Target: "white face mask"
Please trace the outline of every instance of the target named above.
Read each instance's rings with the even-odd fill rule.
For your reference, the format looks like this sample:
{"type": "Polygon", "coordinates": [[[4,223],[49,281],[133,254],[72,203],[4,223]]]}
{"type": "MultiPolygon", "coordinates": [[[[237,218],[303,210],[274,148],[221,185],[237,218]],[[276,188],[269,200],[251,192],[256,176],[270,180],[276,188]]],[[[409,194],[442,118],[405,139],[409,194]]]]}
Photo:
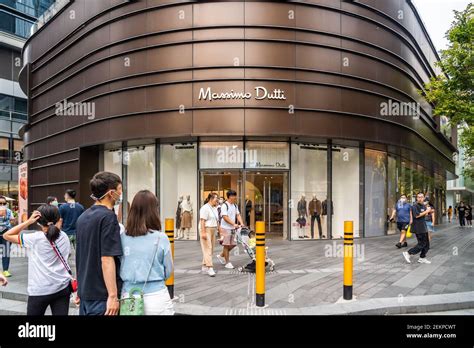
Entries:
{"type": "Polygon", "coordinates": [[[123,194],[120,194],[119,198],[117,199],[119,200],[116,200],[114,205],[115,207],[119,205],[123,202],[123,194]]]}
{"type": "Polygon", "coordinates": [[[406,202],[406,198],[401,198],[400,201],[401,203],[405,203],[406,202]]]}

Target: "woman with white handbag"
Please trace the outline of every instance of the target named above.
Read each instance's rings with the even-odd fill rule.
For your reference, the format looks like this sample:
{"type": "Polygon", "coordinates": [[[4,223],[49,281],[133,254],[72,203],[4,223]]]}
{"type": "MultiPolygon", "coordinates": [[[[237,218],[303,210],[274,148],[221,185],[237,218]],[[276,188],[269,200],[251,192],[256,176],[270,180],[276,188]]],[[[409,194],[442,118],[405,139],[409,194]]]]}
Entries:
{"type": "Polygon", "coordinates": [[[165,282],[171,274],[173,265],[170,243],[165,233],[161,232],[161,223],[158,212],[158,200],[154,194],[147,190],[142,190],[135,195],[128,216],[125,230],[121,237],[123,252],[121,259],[120,277],[123,281],[120,315],[173,315],[174,311],[172,302],[165,282]]]}

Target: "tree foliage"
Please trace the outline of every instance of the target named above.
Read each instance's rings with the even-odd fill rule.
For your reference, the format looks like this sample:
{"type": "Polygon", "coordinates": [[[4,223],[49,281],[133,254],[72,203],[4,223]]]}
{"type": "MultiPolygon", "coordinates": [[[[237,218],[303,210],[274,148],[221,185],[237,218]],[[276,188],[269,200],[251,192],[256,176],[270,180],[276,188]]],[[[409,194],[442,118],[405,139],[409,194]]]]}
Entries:
{"type": "MultiPolygon", "coordinates": [[[[430,82],[426,84],[424,93],[427,100],[435,105],[433,114],[437,116],[445,116],[449,118],[452,127],[461,127],[464,129],[460,133],[460,144],[464,149],[466,158],[474,158],[474,57],[473,53],[474,39],[474,6],[471,2],[464,11],[455,11],[455,19],[452,24],[446,35],[449,42],[448,48],[440,52],[440,60],[437,64],[443,70],[444,74],[431,78],[430,82]]],[[[466,175],[474,175],[474,169],[466,167],[466,175]]]]}

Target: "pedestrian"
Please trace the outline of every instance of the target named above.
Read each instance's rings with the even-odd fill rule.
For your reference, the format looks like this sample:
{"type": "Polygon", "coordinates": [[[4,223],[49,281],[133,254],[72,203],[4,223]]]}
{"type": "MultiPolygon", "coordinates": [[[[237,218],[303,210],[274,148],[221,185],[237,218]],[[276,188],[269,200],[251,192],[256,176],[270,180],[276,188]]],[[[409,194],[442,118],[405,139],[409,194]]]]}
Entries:
{"type": "Polygon", "coordinates": [[[145,315],[174,315],[173,304],[168,290],[164,282],[172,275],[173,264],[170,243],[167,235],[163,232],[159,215],[159,209],[158,200],[154,194],[146,189],[137,193],[133,199],[127,220],[125,232],[121,236],[123,255],[121,259],[120,277],[123,281],[122,299],[134,296],[129,292],[135,288],[141,289],[144,295],[144,309],[145,315]]]}
{"type": "Polygon", "coordinates": [[[28,295],[27,310],[27,315],[38,316],[43,316],[49,305],[52,315],[68,315],[70,297],[72,290],[70,268],[67,261],[70,251],[70,243],[66,234],[58,229],[56,225],[60,217],[58,208],[52,205],[43,204],[34,211],[28,220],[12,228],[2,236],[7,240],[26,248],[28,253],[28,282],[27,291],[28,295]],[[36,223],[41,227],[40,231],[29,233],[21,231],[36,223]]]}
{"type": "Polygon", "coordinates": [[[466,209],[465,213],[467,225],[467,227],[472,228],[472,208],[470,204],[466,205],[466,209]]]}
{"type": "Polygon", "coordinates": [[[64,196],[66,203],[61,205],[59,208],[60,215],[61,217],[59,223],[60,224],[59,228],[67,234],[69,238],[74,249],[76,248],[76,224],[79,217],[85,210],[81,204],[75,200],[76,195],[76,191],[72,189],[67,189],[64,196]]]}
{"type": "Polygon", "coordinates": [[[391,216],[390,221],[393,221],[396,214],[396,219],[397,227],[400,232],[400,237],[399,241],[396,245],[397,248],[407,247],[406,234],[409,225],[411,225],[412,221],[411,205],[407,201],[406,195],[402,194],[399,200],[393,210],[391,216]]]}
{"type": "Polygon", "coordinates": [[[46,204],[51,205],[58,207],[59,205],[59,203],[56,197],[54,196],[48,196],[46,200],[46,204]]]}
{"type": "Polygon", "coordinates": [[[410,256],[420,253],[420,257],[418,260],[419,263],[423,263],[430,264],[431,262],[426,259],[426,255],[429,249],[429,243],[428,232],[425,221],[425,217],[431,212],[431,207],[424,204],[424,193],[418,193],[417,197],[417,201],[412,207],[412,215],[413,221],[411,227],[412,232],[415,233],[417,241],[417,245],[406,252],[402,253],[405,259],[409,263],[411,263],[410,256]]]}
{"type": "Polygon", "coordinates": [[[216,274],[213,268],[213,263],[212,259],[216,236],[218,229],[218,224],[219,222],[218,217],[219,213],[217,209],[218,201],[218,194],[213,192],[209,194],[200,210],[200,240],[203,257],[202,264],[202,272],[207,274],[213,278],[216,274]]]}
{"type": "Polygon", "coordinates": [[[10,255],[11,243],[1,237],[2,235],[10,229],[15,222],[15,219],[11,210],[7,206],[7,201],[4,196],[0,196],[0,252],[1,257],[2,261],[3,276],[7,277],[11,277],[12,275],[9,271],[10,259],[10,255]]]}
{"type": "Polygon", "coordinates": [[[221,219],[220,223],[221,227],[221,235],[223,248],[222,253],[217,255],[217,257],[220,263],[225,265],[225,268],[229,269],[233,269],[234,267],[230,261],[230,252],[236,245],[236,241],[235,234],[237,229],[244,225],[238,208],[236,203],[237,201],[237,194],[234,190],[230,190],[226,193],[227,199],[221,206],[221,219]]]}
{"type": "Polygon", "coordinates": [[[428,232],[429,240],[431,243],[433,232],[434,234],[435,216],[435,209],[433,205],[429,200],[428,198],[425,198],[425,203],[424,201],[425,206],[430,207],[431,209],[430,213],[425,216],[425,220],[428,232]]]}
{"type": "Polygon", "coordinates": [[[452,221],[453,210],[452,206],[449,206],[448,209],[448,222],[451,223],[452,221]]]}
{"type": "Polygon", "coordinates": [[[457,213],[459,220],[460,225],[461,227],[465,227],[465,212],[466,208],[463,201],[462,200],[459,204],[459,205],[457,208],[457,213]]]}
{"type": "Polygon", "coordinates": [[[80,301],[79,315],[117,315],[119,310],[119,296],[122,283],[119,276],[120,264],[120,256],[122,256],[122,249],[119,224],[117,216],[114,212],[114,206],[120,204],[122,195],[122,182],[118,175],[108,172],[97,172],[90,181],[90,187],[95,204],[78,217],[76,225],[76,260],[78,288],[78,297],[80,301]]]}

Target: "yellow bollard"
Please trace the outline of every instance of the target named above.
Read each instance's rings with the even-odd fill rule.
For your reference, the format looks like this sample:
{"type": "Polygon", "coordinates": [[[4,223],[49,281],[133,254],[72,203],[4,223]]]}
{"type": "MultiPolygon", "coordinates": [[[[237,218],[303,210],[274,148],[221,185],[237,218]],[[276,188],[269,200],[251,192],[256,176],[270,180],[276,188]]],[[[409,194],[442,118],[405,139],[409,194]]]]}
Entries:
{"type": "Polygon", "coordinates": [[[264,307],[265,303],[265,222],[261,221],[257,221],[256,224],[256,305],[259,307],[264,307]]]}
{"type": "Polygon", "coordinates": [[[343,285],[343,296],[344,300],[352,300],[353,294],[353,221],[344,221],[344,262],[343,285]]]}
{"type": "MultiPolygon", "coordinates": [[[[165,232],[169,239],[170,243],[171,250],[173,262],[174,264],[174,219],[170,218],[166,218],[168,219],[165,219],[165,232]]],[[[168,289],[170,296],[171,299],[175,298],[174,297],[174,267],[173,270],[170,276],[166,281],[165,283],[168,289]]]]}

